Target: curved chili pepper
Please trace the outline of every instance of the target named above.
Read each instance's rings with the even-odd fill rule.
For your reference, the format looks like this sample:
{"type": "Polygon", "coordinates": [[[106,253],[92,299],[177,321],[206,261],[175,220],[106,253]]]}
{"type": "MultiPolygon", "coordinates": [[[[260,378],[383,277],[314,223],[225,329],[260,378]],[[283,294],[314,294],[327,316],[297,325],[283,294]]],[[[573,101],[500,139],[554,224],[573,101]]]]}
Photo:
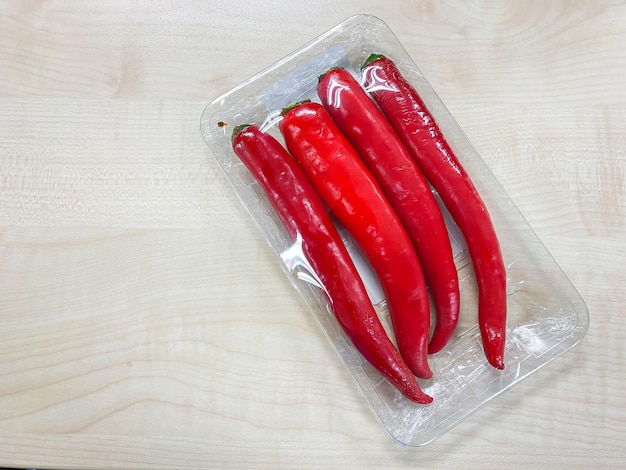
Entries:
{"type": "Polygon", "coordinates": [[[458,323],[460,304],[460,296],[457,272],[450,241],[443,216],[427,182],[413,159],[381,111],[365,92],[361,86],[345,68],[334,68],[321,77],[317,89],[318,95],[335,122],[357,151],[367,167],[372,173],[410,236],[423,269],[434,303],[437,321],[429,344],[429,353],[435,353],[442,349],[450,339],[458,323]]]}
{"type": "Polygon", "coordinates": [[[376,182],[345,137],[337,127],[324,107],[320,103],[304,102],[286,110],[279,126],[288,149],[303,169],[331,211],[352,236],[376,272],[387,300],[396,339],[400,353],[411,370],[419,377],[428,378],[432,377],[427,358],[427,350],[430,321],[430,308],[427,290],[422,270],[408,235],[376,182]]]}
{"type": "Polygon", "coordinates": [[[301,242],[302,251],[329,299],[331,308],[339,323],[359,352],[388,380],[410,400],[424,404],[432,402],[432,398],[424,393],[385,331],[372,305],[362,281],[322,201],[302,170],[279,142],[272,136],[263,132],[255,125],[236,126],[233,135],[233,149],[261,186],[292,239],[301,242]]]}
{"type": "Polygon", "coordinates": [[[489,214],[476,188],[452,150],[430,112],[416,90],[401,74],[393,61],[383,56],[374,54],[367,59],[363,68],[364,85],[374,98],[428,180],[438,192],[453,218],[463,233],[475,271],[478,290],[478,318],[485,354],[490,364],[499,369],[504,369],[504,356],[507,302],[506,297],[506,273],[497,236],[489,214]]]}

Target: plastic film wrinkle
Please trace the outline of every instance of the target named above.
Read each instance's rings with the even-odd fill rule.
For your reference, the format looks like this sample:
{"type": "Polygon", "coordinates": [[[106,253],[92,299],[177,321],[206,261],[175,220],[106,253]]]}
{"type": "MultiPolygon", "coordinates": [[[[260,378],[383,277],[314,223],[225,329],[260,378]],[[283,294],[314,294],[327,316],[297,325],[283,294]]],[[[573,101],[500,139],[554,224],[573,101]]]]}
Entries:
{"type": "Polygon", "coordinates": [[[280,257],[289,272],[296,272],[296,275],[299,279],[314,285],[323,290],[328,295],[324,286],[319,277],[308,260],[303,250],[303,239],[300,233],[297,233],[295,242],[289,247],[287,249],[280,253],[280,257]]]}

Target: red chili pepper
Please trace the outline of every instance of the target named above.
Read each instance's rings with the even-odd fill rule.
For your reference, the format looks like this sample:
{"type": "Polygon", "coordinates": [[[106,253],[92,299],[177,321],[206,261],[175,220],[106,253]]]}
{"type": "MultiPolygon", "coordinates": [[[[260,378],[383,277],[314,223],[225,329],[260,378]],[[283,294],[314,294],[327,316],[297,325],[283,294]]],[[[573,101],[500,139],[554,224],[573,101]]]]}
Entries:
{"type": "Polygon", "coordinates": [[[305,102],[285,111],[283,118],[279,125],[288,149],[301,166],[331,211],[352,236],[371,264],[377,274],[386,297],[397,342],[400,353],[414,374],[423,378],[433,377],[427,361],[427,350],[430,321],[430,308],[427,290],[422,270],[408,235],[373,177],[322,105],[311,102],[305,102]]]}
{"type": "Polygon", "coordinates": [[[486,358],[497,369],[504,369],[504,356],[507,302],[506,295],[506,272],[494,227],[485,205],[473,183],[452,150],[425,104],[413,86],[403,77],[393,61],[381,55],[372,55],[366,60],[363,70],[364,86],[372,95],[420,167],[426,177],[438,192],[453,218],[463,233],[475,271],[479,297],[478,302],[479,322],[486,358]]]}
{"type": "Polygon", "coordinates": [[[433,298],[437,319],[429,347],[429,353],[435,353],[442,349],[450,339],[458,322],[460,303],[458,276],[448,233],[441,211],[426,180],[413,159],[383,114],[357,81],[346,69],[336,67],[321,77],[317,90],[319,97],[335,122],[357,151],[367,167],[372,173],[410,236],[420,261],[433,298]]]}
{"type": "Polygon", "coordinates": [[[236,126],[233,135],[233,149],[261,186],[292,239],[301,243],[302,252],[329,299],[331,307],[339,323],[359,352],[385,377],[410,400],[424,404],[432,402],[432,398],[424,393],[385,331],[373,307],[360,277],[322,201],[302,170],[277,140],[254,125],[236,126]]]}

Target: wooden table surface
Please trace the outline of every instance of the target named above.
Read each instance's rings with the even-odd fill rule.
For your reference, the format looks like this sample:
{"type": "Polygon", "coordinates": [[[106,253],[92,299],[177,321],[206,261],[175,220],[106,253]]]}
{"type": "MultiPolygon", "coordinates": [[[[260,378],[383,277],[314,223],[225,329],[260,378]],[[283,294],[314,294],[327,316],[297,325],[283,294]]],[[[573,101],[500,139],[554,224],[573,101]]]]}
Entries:
{"type": "Polygon", "coordinates": [[[626,459],[626,288],[626,4],[615,1],[478,2],[474,1],[183,1],[4,1],[0,4],[0,466],[48,468],[584,468],[620,468],[626,459]],[[525,217],[586,301],[592,323],[582,343],[501,396],[434,443],[421,448],[401,448],[389,438],[359,394],[342,362],[252,224],[200,136],[200,113],[211,100],[353,14],[370,13],[383,19],[394,31],[525,217]]]}

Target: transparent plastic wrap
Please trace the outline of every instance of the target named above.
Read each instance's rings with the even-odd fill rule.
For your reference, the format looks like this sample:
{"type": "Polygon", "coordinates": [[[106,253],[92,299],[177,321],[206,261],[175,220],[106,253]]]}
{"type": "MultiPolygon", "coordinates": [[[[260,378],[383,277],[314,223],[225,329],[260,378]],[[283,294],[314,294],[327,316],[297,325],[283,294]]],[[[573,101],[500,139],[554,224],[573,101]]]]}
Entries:
{"type": "MultiPolygon", "coordinates": [[[[267,241],[293,285],[305,299],[355,380],[356,384],[387,432],[400,444],[416,446],[432,442],[497,396],[578,343],[588,328],[588,311],[582,299],[479,156],[412,60],[385,23],[371,16],[357,14],[212,102],[204,110],[201,117],[202,135],[244,206],[267,241]],[[460,315],[454,334],[443,349],[428,357],[432,379],[418,379],[421,390],[433,399],[432,403],[420,404],[410,400],[359,352],[337,320],[335,304],[328,297],[333,291],[323,286],[320,269],[329,269],[312,260],[303,236],[308,230],[297,227],[297,221],[284,216],[290,211],[275,200],[290,201],[289,194],[272,195],[235,152],[231,140],[233,127],[250,123],[282,144],[284,140],[279,128],[282,108],[303,100],[320,101],[317,93],[318,77],[332,67],[343,67],[358,79],[363,62],[373,53],[382,54],[392,60],[409,83],[417,90],[461,164],[470,177],[488,210],[499,241],[506,272],[507,321],[504,354],[505,368],[500,370],[488,364],[478,323],[478,289],[473,266],[468,255],[466,242],[441,201],[439,194],[434,193],[447,225],[460,288],[460,315]]],[[[372,267],[345,228],[332,218],[363,283],[346,289],[361,292],[363,285],[382,325],[393,341],[394,333],[383,289],[372,267]]],[[[298,218],[302,224],[306,227],[306,218],[298,218]]],[[[295,202],[305,203],[305,197],[295,202]]]]}

